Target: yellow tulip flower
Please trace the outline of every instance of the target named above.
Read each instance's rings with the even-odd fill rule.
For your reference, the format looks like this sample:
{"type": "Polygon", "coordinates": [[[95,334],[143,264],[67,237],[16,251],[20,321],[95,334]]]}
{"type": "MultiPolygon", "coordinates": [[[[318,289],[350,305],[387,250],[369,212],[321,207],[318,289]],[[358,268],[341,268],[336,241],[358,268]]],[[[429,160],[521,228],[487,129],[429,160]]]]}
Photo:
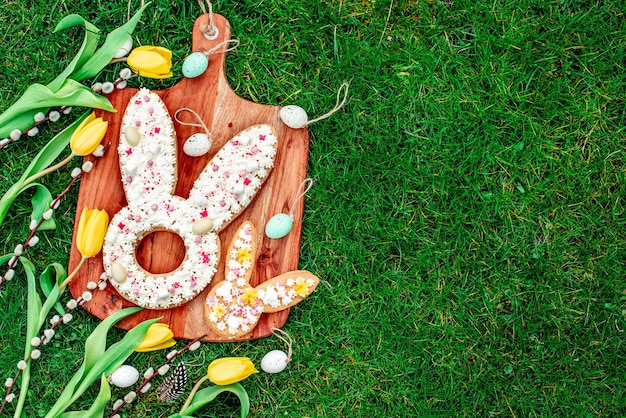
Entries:
{"type": "Polygon", "coordinates": [[[156,46],[142,46],[132,50],[127,59],[127,63],[132,70],[140,76],[145,77],[159,79],[168,78],[173,75],[171,71],[172,63],[172,52],[164,47],[156,46]]]}
{"type": "Polygon", "coordinates": [[[143,341],[135,350],[137,352],[145,352],[154,351],[167,348],[174,346],[176,342],[173,338],[174,334],[170,329],[168,324],[160,323],[154,323],[149,328],[143,341]]]}
{"type": "Polygon", "coordinates": [[[208,379],[213,383],[217,385],[223,386],[235,383],[243,380],[253,374],[258,372],[249,358],[243,357],[228,357],[214,360],[208,367],[207,374],[208,379]]]}
{"type": "Polygon", "coordinates": [[[102,118],[96,118],[94,113],[92,112],[78,127],[71,136],[70,143],[70,147],[74,155],[85,156],[91,154],[98,146],[102,140],[108,128],[108,122],[104,122],[102,118]]]}
{"type": "Polygon", "coordinates": [[[82,212],[80,218],[75,243],[83,258],[89,258],[98,254],[102,248],[105,234],[108,226],[109,220],[108,214],[105,210],[91,209],[85,207],[82,212]]]}

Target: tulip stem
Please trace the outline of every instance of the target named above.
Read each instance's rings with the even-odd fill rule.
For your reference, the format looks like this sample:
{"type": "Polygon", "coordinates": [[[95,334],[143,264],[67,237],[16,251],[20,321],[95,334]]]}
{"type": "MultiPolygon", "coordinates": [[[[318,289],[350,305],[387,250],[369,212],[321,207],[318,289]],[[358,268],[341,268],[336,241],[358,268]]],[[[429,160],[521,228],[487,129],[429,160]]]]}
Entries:
{"type": "Polygon", "coordinates": [[[61,292],[67,285],[76,275],[85,262],[88,258],[83,256],[80,261],[78,265],[76,267],[61,284],[59,288],[61,292]]]}
{"type": "Polygon", "coordinates": [[[113,59],[106,65],[108,65],[121,62],[125,62],[127,61],[127,57],[123,57],[119,58],[113,59]]]}
{"type": "Polygon", "coordinates": [[[38,179],[51,172],[56,170],[65,165],[73,158],[77,155],[72,152],[68,157],[58,163],[43,170],[27,178],[22,184],[26,185],[38,179]]]}
{"type": "Polygon", "coordinates": [[[182,415],[185,410],[189,407],[195,394],[203,383],[207,380],[209,376],[205,375],[195,384],[188,397],[185,403],[181,409],[179,413],[180,414],[182,415]]]}

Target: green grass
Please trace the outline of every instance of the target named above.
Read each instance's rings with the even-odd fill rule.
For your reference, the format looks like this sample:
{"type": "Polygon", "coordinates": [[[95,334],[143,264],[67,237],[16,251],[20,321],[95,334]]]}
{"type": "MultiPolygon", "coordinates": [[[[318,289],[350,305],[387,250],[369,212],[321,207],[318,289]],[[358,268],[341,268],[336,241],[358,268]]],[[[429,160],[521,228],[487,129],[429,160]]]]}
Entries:
{"type": "MultiPolygon", "coordinates": [[[[622,2],[584,1],[309,1],[215,1],[214,10],[228,18],[241,45],[227,56],[227,72],[231,85],[241,97],[272,105],[299,104],[313,117],[332,109],[340,83],[351,80],[350,97],[343,110],[310,127],[309,175],[316,181],[306,197],[300,268],[315,272],[323,281],[315,295],[293,308],[285,328],[296,340],[293,363],[279,375],[257,374],[243,382],[250,395],[254,417],[408,417],[464,416],[533,417],[624,417],[626,346],[625,155],[626,27],[622,2]]],[[[80,31],[49,35],[62,15],[78,12],[106,32],[125,21],[128,2],[10,2],[0,6],[3,82],[0,88],[0,109],[5,109],[33,82],[47,82],[62,70],[82,38],[80,31]]],[[[38,417],[52,404],[81,360],[82,343],[97,321],[81,311],[35,366],[26,416],[38,417]]],[[[148,87],[161,89],[179,82],[181,63],[190,50],[189,32],[200,10],[195,1],[177,2],[154,0],[134,35],[138,44],[159,44],[174,50],[176,77],[166,81],[144,80],[148,87]]],[[[1,380],[13,374],[22,352],[25,327],[25,281],[22,274],[2,289],[0,316],[1,380]]],[[[211,359],[220,356],[248,356],[258,363],[266,351],[284,346],[276,338],[245,343],[207,344],[197,353],[184,355],[193,381],[202,375],[211,359]]],[[[30,257],[39,267],[53,261],[67,263],[76,193],[66,198],[58,214],[59,230],[45,233],[30,257]]],[[[0,153],[0,184],[4,192],[58,127],[51,124],[39,137],[0,153]]],[[[29,197],[17,200],[0,232],[3,253],[9,252],[28,232],[29,197]]],[[[123,417],[167,416],[181,405],[159,404],[151,393],[124,411],[123,417]]],[[[236,397],[222,396],[204,410],[205,416],[239,416],[236,397]]],[[[134,355],[129,361],[141,370],[160,363],[161,353],[134,355]]],[[[67,176],[50,175],[45,182],[54,192],[63,189],[67,176]]],[[[111,79],[116,73],[109,69],[101,77],[111,79]]]]}

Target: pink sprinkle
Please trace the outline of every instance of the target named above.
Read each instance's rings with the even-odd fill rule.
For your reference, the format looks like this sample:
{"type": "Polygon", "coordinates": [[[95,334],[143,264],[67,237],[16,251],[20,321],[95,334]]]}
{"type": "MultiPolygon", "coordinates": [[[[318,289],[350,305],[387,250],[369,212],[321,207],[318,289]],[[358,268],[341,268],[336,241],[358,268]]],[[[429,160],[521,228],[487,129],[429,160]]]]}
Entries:
{"type": "Polygon", "coordinates": [[[203,219],[204,218],[208,216],[208,212],[206,209],[204,210],[201,212],[200,211],[200,215],[203,219]]]}
{"type": "Polygon", "coordinates": [[[145,97],[144,95],[144,101],[146,102],[150,102],[150,98],[147,94],[145,97]]]}
{"type": "Polygon", "coordinates": [[[251,182],[251,180],[246,177],[244,180],[244,184],[247,185],[249,185],[251,182]]]}
{"type": "Polygon", "coordinates": [[[152,210],[154,211],[158,210],[158,205],[156,204],[152,204],[151,207],[152,210]]]}
{"type": "Polygon", "coordinates": [[[154,162],[152,161],[154,160],[148,160],[147,163],[148,166],[152,166],[154,162]]]}
{"type": "Polygon", "coordinates": [[[222,199],[219,203],[221,207],[225,207],[226,206],[226,202],[223,200],[222,199]]]}
{"type": "Polygon", "coordinates": [[[197,282],[195,278],[193,276],[190,281],[191,286],[196,286],[197,284],[197,282]]]}
{"type": "Polygon", "coordinates": [[[225,178],[229,178],[230,177],[230,173],[228,172],[224,172],[224,176],[225,178]]]}
{"type": "Polygon", "coordinates": [[[238,140],[234,140],[233,139],[232,144],[236,146],[237,144],[238,146],[239,142],[238,140]]]}
{"type": "Polygon", "coordinates": [[[242,177],[246,175],[246,171],[244,170],[240,170],[239,173],[240,177],[242,177]]]}
{"type": "Polygon", "coordinates": [[[139,293],[139,289],[135,288],[134,290],[133,288],[133,293],[136,295],[140,294],[139,293]]]}
{"type": "Polygon", "coordinates": [[[203,253],[202,255],[203,259],[202,261],[205,265],[206,264],[210,262],[210,258],[207,254],[203,253]]]}
{"type": "Polygon", "coordinates": [[[117,226],[119,227],[117,228],[124,229],[125,227],[125,223],[124,225],[121,221],[117,226]]]}
{"type": "Polygon", "coordinates": [[[244,233],[247,235],[251,235],[251,229],[249,228],[245,228],[244,233]]]}
{"type": "Polygon", "coordinates": [[[141,100],[137,99],[139,100],[135,100],[135,104],[138,105],[140,105],[142,103],[141,100]]]}
{"type": "Polygon", "coordinates": [[[262,141],[264,141],[266,139],[266,135],[259,135],[259,139],[262,141]]]}
{"type": "Polygon", "coordinates": [[[213,165],[213,168],[212,168],[214,172],[216,172],[220,169],[219,168],[217,165],[213,165]]]}
{"type": "Polygon", "coordinates": [[[139,127],[140,125],[141,127],[141,121],[137,120],[136,122],[135,120],[135,125],[139,127]]]}
{"type": "Polygon", "coordinates": [[[154,133],[160,133],[161,129],[160,127],[155,127],[154,131],[156,132],[154,133]]]}
{"type": "Polygon", "coordinates": [[[170,288],[169,292],[173,294],[176,292],[176,289],[172,287],[173,288],[170,288]]]}
{"type": "Polygon", "coordinates": [[[257,311],[253,309],[250,313],[253,315],[257,315],[259,313],[257,311]]]}
{"type": "Polygon", "coordinates": [[[169,206],[168,204],[167,211],[168,212],[172,212],[176,209],[172,206],[169,206]]]}
{"type": "Polygon", "coordinates": [[[131,155],[132,154],[132,150],[133,149],[129,148],[124,152],[128,155],[131,155]]]}
{"type": "Polygon", "coordinates": [[[259,151],[258,147],[255,144],[251,149],[250,151],[252,154],[253,155],[257,154],[259,151]]]}
{"type": "Polygon", "coordinates": [[[140,217],[142,216],[137,215],[134,217],[134,221],[136,222],[140,222],[142,218],[140,217]]]}
{"type": "Polygon", "coordinates": [[[128,220],[132,220],[134,218],[132,214],[129,214],[127,217],[128,220]]]}
{"type": "Polygon", "coordinates": [[[131,176],[127,176],[125,180],[127,183],[131,183],[132,182],[132,178],[131,176]]]}
{"type": "Polygon", "coordinates": [[[233,270],[233,274],[236,276],[241,276],[241,272],[240,269],[236,268],[233,270]]]}
{"type": "Polygon", "coordinates": [[[149,114],[152,114],[154,111],[153,107],[149,107],[147,110],[149,114]]]}
{"type": "Polygon", "coordinates": [[[198,236],[199,237],[196,237],[194,241],[196,242],[194,243],[200,244],[202,242],[202,238],[198,236]]]}

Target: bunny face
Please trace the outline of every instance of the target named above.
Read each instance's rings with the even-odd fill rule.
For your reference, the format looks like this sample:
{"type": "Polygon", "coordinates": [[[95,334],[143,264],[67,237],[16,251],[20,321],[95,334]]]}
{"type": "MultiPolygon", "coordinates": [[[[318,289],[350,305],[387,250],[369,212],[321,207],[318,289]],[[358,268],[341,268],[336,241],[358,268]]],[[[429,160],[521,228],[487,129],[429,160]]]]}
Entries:
{"type": "Polygon", "coordinates": [[[176,179],[176,139],[173,124],[167,108],[158,95],[142,88],[130,101],[123,118],[118,149],[122,181],[128,204],[113,217],[106,235],[103,250],[105,271],[111,278],[111,283],[124,298],[139,306],[152,309],[164,309],[178,306],[192,299],[212,281],[220,255],[220,242],[217,234],[249,204],[271,171],[276,151],[277,138],[270,125],[256,125],[241,132],[222,147],[207,165],[195,182],[188,200],[173,195],[176,179]],[[186,248],[185,258],[177,270],[164,274],[155,274],[147,271],[138,264],[135,255],[136,247],[144,236],[156,230],[166,230],[176,233],[182,238],[186,248]]]}

